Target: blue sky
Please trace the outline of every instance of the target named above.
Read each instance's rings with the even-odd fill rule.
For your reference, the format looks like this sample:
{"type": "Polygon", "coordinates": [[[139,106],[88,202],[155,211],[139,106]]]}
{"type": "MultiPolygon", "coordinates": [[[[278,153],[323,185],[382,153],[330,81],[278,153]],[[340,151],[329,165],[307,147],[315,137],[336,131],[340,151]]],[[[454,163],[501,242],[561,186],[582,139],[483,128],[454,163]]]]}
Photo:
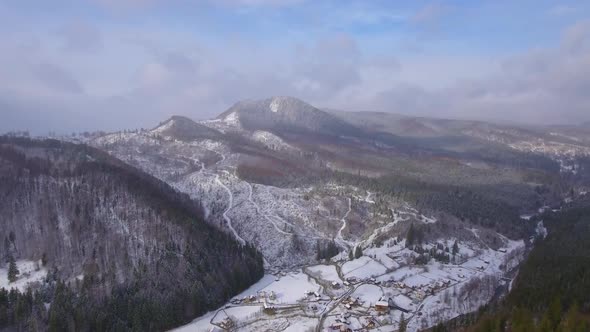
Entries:
{"type": "Polygon", "coordinates": [[[38,132],[149,127],[173,114],[181,114],[200,119],[213,117],[238,100],[260,98],[276,95],[293,95],[318,106],[351,110],[370,110],[429,116],[527,122],[573,122],[590,120],[589,80],[590,5],[588,1],[486,1],[218,0],[56,0],[50,1],[0,0],[0,96],[0,113],[3,119],[0,130],[29,129],[38,132]]]}

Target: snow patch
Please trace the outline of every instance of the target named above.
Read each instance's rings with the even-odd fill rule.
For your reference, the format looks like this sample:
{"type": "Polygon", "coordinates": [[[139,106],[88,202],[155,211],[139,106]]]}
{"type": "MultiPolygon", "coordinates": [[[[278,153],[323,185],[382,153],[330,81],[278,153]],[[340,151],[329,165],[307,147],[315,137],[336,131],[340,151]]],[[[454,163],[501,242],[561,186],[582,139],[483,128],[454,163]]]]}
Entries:
{"type": "Polygon", "coordinates": [[[269,106],[269,110],[270,108],[271,112],[276,113],[279,111],[281,104],[281,100],[278,98],[273,98],[269,106]]]}
{"type": "Polygon", "coordinates": [[[25,292],[27,288],[31,286],[35,283],[41,283],[47,274],[47,270],[41,266],[41,261],[16,260],[17,267],[20,273],[19,274],[16,281],[11,283],[8,280],[8,265],[0,269],[0,287],[9,290],[13,288],[17,289],[21,292],[25,292]]]}
{"type": "Polygon", "coordinates": [[[233,112],[229,114],[224,118],[224,122],[227,124],[234,125],[238,125],[239,123],[239,115],[235,112],[233,112]]]}
{"type": "Polygon", "coordinates": [[[536,228],[536,232],[537,236],[542,237],[544,240],[548,234],[547,228],[544,226],[543,221],[539,221],[537,224],[536,228]]]}
{"type": "Polygon", "coordinates": [[[152,130],[151,132],[155,134],[160,134],[169,129],[175,124],[175,120],[172,119],[152,130]]]}
{"type": "Polygon", "coordinates": [[[338,274],[335,266],[331,265],[318,265],[307,268],[312,276],[316,276],[320,279],[330,282],[342,283],[342,281],[338,274]]]}

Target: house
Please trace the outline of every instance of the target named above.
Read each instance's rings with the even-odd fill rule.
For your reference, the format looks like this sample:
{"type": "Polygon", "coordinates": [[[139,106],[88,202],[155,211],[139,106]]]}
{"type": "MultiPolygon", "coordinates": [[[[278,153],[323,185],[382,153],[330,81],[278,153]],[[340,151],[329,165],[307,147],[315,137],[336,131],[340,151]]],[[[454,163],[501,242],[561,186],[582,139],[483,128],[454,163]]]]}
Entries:
{"type": "Polygon", "coordinates": [[[364,323],[363,326],[366,329],[371,329],[375,328],[377,324],[375,320],[371,317],[365,317],[364,323]]]}
{"type": "Polygon", "coordinates": [[[338,323],[334,323],[329,326],[330,330],[333,330],[338,331],[342,328],[340,327],[344,324],[338,323]]]}
{"type": "Polygon", "coordinates": [[[414,295],[417,299],[422,300],[426,297],[426,293],[422,290],[419,290],[415,291],[414,295]]]}
{"type": "Polygon", "coordinates": [[[341,286],[340,283],[339,283],[335,281],[333,281],[331,285],[332,285],[332,288],[336,289],[340,289],[341,286]]]}
{"type": "Polygon", "coordinates": [[[374,306],[376,310],[381,312],[385,312],[389,310],[389,304],[387,301],[379,300],[381,301],[377,301],[374,306]]]}
{"type": "Polygon", "coordinates": [[[329,326],[330,330],[334,331],[347,332],[352,331],[349,327],[349,326],[343,323],[335,323],[329,326]]]}
{"type": "Polygon", "coordinates": [[[353,298],[349,296],[341,302],[344,304],[350,306],[355,306],[359,305],[359,301],[358,298],[353,298]]]}
{"type": "Polygon", "coordinates": [[[276,313],[276,306],[267,302],[265,298],[263,305],[263,312],[267,314],[271,315],[276,313]]]}
{"type": "Polygon", "coordinates": [[[228,330],[234,327],[234,323],[233,320],[228,317],[227,317],[219,324],[221,328],[228,330]]]}
{"type": "Polygon", "coordinates": [[[506,253],[507,251],[507,249],[503,248],[499,248],[498,251],[502,253],[506,253]]]}

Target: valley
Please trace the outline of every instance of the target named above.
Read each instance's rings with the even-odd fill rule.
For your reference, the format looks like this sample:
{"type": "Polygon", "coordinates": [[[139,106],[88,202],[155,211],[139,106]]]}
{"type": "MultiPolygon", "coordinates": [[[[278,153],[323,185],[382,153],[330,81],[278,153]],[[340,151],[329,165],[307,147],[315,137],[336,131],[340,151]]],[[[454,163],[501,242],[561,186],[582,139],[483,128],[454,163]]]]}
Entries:
{"type": "Polygon", "coordinates": [[[237,0],[54,0],[50,1],[0,0],[0,204],[0,332],[590,332],[590,69],[590,0],[545,1],[237,0]]]}
{"type": "MultiPolygon", "coordinates": [[[[240,102],[215,119],[198,122],[176,115],[153,128],[95,135],[59,137],[59,141],[68,141],[102,151],[197,202],[203,220],[247,251],[258,250],[264,270],[262,278],[240,294],[224,294],[224,304],[175,330],[179,331],[210,331],[218,329],[241,331],[279,330],[294,331],[396,331],[405,326],[409,332],[423,330],[476,310],[493,299],[504,296],[542,225],[534,222],[533,214],[558,207],[574,193],[585,189],[584,150],[557,152],[532,147],[513,138],[533,134],[485,126],[481,124],[429,123],[428,137],[439,135],[437,143],[424,137],[400,136],[399,128],[390,133],[373,131],[353,118],[339,118],[293,98],[277,97],[265,100],[240,102]]],[[[137,246],[151,246],[139,232],[143,226],[139,219],[128,221],[122,211],[120,216],[108,216],[111,227],[137,246]]],[[[87,269],[75,266],[61,273],[69,283],[85,283],[91,276],[87,269]]],[[[174,239],[159,250],[163,254],[190,260],[174,239]]],[[[23,287],[29,279],[37,282],[49,275],[42,267],[21,277],[17,284],[23,287]]],[[[25,270],[38,255],[20,255],[18,266],[25,270]]],[[[136,271],[142,263],[139,259],[131,264],[136,271]]]]}
{"type": "MultiPolygon", "coordinates": [[[[490,227],[463,222],[448,212],[421,205],[423,212],[401,197],[378,190],[374,192],[349,182],[328,177],[301,184],[278,185],[259,183],[244,174],[245,164],[249,169],[263,167],[262,172],[273,174],[283,172],[282,165],[302,162],[308,148],[283,133],[292,129],[255,128],[245,131],[240,121],[239,110],[232,109],[217,119],[194,124],[187,119],[173,118],[154,129],[129,133],[115,133],[93,139],[90,143],[135,166],[158,177],[180,191],[201,200],[210,222],[227,231],[240,243],[253,243],[264,255],[266,276],[261,281],[219,309],[179,329],[183,331],[206,330],[231,326],[241,331],[288,328],[321,331],[342,326],[357,330],[372,326],[381,331],[396,331],[400,325],[402,311],[410,331],[431,327],[441,322],[478,309],[492,298],[498,287],[511,281],[514,269],[525,256],[528,240],[512,240],[490,227]],[[184,129],[191,127],[194,133],[204,126],[218,131],[223,138],[185,139],[184,129]],[[406,244],[408,233],[413,226],[428,234],[413,244],[406,244]],[[393,309],[378,313],[374,305],[381,300],[387,302],[393,309]],[[455,255],[450,254],[455,243],[458,248],[455,255]]],[[[319,173],[329,163],[340,162],[338,157],[330,161],[318,151],[306,169],[319,173]]],[[[279,112],[281,99],[271,104],[279,112]]],[[[516,216],[513,222],[527,223],[516,216]]]]}
{"type": "Polygon", "coordinates": [[[346,257],[337,257],[324,264],[307,266],[301,269],[277,271],[267,275],[259,282],[227,303],[223,308],[197,319],[192,323],[173,331],[209,331],[216,327],[237,329],[241,331],[257,331],[264,329],[295,331],[313,331],[338,330],[343,326],[352,330],[397,331],[402,321],[412,331],[427,328],[465,313],[474,311],[493,297],[499,284],[508,283],[512,280],[505,275],[518,265],[524,256],[524,242],[508,241],[499,251],[482,249],[476,244],[462,244],[456,256],[459,262],[452,264],[433,262],[423,265],[410,264],[417,253],[404,247],[404,240],[394,246],[395,239],[379,247],[366,248],[360,257],[351,261],[346,257]]]}

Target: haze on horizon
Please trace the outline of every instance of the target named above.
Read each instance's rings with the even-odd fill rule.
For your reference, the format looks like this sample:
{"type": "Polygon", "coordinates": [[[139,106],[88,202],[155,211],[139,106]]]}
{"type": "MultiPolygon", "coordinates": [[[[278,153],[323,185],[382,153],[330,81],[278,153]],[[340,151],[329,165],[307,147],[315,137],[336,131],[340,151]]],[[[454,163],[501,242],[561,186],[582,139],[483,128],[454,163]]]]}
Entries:
{"type": "Polygon", "coordinates": [[[253,0],[56,0],[52,1],[0,0],[0,125],[0,131],[29,130],[36,133],[151,127],[175,113],[201,120],[214,117],[239,100],[264,98],[276,95],[295,96],[318,107],[353,111],[375,111],[448,118],[460,118],[538,124],[590,122],[590,3],[586,1],[453,1],[253,0]]]}

